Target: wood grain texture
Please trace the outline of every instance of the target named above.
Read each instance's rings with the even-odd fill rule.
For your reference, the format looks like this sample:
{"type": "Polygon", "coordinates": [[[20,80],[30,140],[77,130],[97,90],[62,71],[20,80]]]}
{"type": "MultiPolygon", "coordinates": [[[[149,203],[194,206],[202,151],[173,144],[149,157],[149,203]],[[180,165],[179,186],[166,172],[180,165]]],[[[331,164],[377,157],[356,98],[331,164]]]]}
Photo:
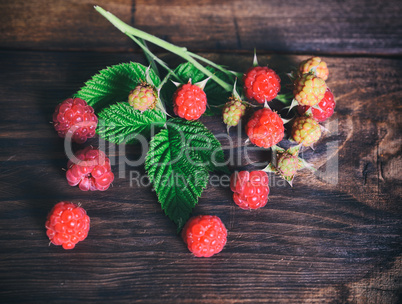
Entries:
{"type": "MultiPolygon", "coordinates": [[[[335,54],[402,55],[402,21],[400,17],[402,13],[402,7],[397,0],[382,2],[372,0],[348,1],[339,0],[321,1],[317,0],[299,1],[263,1],[259,0],[239,1],[229,1],[225,0],[211,1],[171,0],[172,1],[117,0],[109,1],[99,0],[94,3],[110,11],[129,24],[176,44],[193,50],[216,51],[249,51],[255,49],[265,52],[335,54]]],[[[0,48],[32,50],[118,50],[123,51],[138,50],[132,42],[112,26],[93,9],[94,1],[66,0],[47,0],[27,1],[0,1],[0,9],[3,13],[0,25],[0,48]]]]}
{"type": "MultiPolygon", "coordinates": [[[[220,216],[229,230],[228,242],[223,252],[210,259],[193,259],[175,232],[175,226],[162,212],[151,187],[130,181],[130,171],[144,172],[142,166],[120,168],[117,162],[118,148],[111,145],[107,147],[117,177],[112,188],[105,192],[86,193],[67,185],[62,168],[66,166],[63,141],[57,137],[49,122],[56,104],[76,91],[90,76],[106,66],[132,60],[143,62],[142,56],[125,53],[57,52],[15,52],[1,51],[0,66],[4,72],[0,76],[0,203],[0,302],[5,303],[162,303],[398,303],[401,299],[402,254],[401,237],[402,211],[400,205],[401,173],[400,102],[402,95],[402,63],[399,59],[325,57],[331,73],[328,84],[334,92],[337,102],[336,113],[326,126],[330,131],[318,144],[315,151],[307,150],[302,155],[322,172],[327,161],[338,158],[338,182],[330,184],[324,178],[305,170],[296,178],[294,187],[290,188],[271,175],[270,204],[252,213],[241,210],[233,204],[229,187],[209,184],[195,209],[194,214],[214,214],[220,216]],[[45,218],[52,205],[61,200],[81,202],[91,217],[92,225],[88,239],[70,252],[48,244],[44,227],[45,218]]],[[[255,163],[268,160],[269,152],[245,147],[245,132],[232,129],[229,137],[220,137],[227,157],[232,153],[241,156],[230,168],[263,168],[255,163]],[[233,149],[228,147],[230,138],[234,142],[233,149]]],[[[268,64],[282,75],[306,56],[273,56],[261,54],[259,58],[262,65],[268,64]]],[[[200,54],[242,72],[251,64],[252,55],[205,54],[200,54]]],[[[201,120],[218,136],[226,131],[219,117],[208,117],[201,120]]],[[[130,160],[141,155],[138,146],[128,146],[125,151],[130,160]]],[[[169,55],[162,56],[172,67],[178,63],[177,59],[169,55]]],[[[97,146],[98,141],[94,139],[89,142],[97,146]]]]}

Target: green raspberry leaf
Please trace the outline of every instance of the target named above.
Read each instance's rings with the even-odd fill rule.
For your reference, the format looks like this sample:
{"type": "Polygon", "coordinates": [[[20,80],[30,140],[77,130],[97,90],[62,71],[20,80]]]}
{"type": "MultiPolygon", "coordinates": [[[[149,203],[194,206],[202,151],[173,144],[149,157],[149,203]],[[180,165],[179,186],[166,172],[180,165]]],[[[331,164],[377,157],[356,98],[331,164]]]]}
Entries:
{"type": "Polygon", "coordinates": [[[126,143],[133,143],[138,136],[141,135],[147,138],[151,138],[151,135],[159,131],[166,122],[166,115],[157,109],[144,111],[142,114],[139,110],[136,110],[126,102],[121,102],[112,105],[101,112],[98,115],[99,120],[97,130],[98,135],[106,140],[117,144],[126,143]]]}
{"type": "Polygon", "coordinates": [[[191,215],[192,210],[197,203],[200,196],[208,181],[208,172],[205,168],[192,165],[190,161],[182,154],[184,144],[179,140],[171,136],[169,130],[165,129],[154,136],[150,143],[150,149],[147,155],[145,167],[151,182],[152,182],[162,208],[167,216],[178,226],[179,231],[191,215]]]}
{"type": "Polygon", "coordinates": [[[194,154],[194,162],[198,159],[202,161],[196,164],[204,167],[209,171],[216,171],[226,173],[230,172],[226,167],[224,155],[220,142],[216,138],[200,121],[189,121],[178,118],[175,118],[168,121],[168,128],[172,133],[177,132],[177,136],[180,136],[186,140],[187,146],[186,152],[191,158],[194,154]]]}
{"type": "Polygon", "coordinates": [[[209,172],[218,167],[218,163],[212,159],[215,157],[223,161],[223,153],[219,142],[200,122],[192,122],[179,119],[170,119],[167,124],[167,129],[164,129],[154,136],[151,141],[149,150],[146,157],[145,168],[148,174],[150,181],[152,182],[162,208],[167,216],[178,226],[179,231],[189,218],[193,209],[207,184],[209,176],[209,172]],[[199,135],[199,139],[195,138],[199,135]]]}
{"type": "MultiPolygon", "coordinates": [[[[222,110],[223,109],[215,107],[217,106],[225,104],[230,96],[231,96],[231,92],[227,92],[220,86],[216,82],[209,80],[206,85],[204,89],[207,96],[207,101],[211,108],[206,110],[205,115],[209,116],[214,115],[221,114],[222,110]]],[[[174,70],[175,74],[179,77],[181,83],[185,84],[191,79],[192,84],[202,81],[209,77],[195,67],[192,63],[187,62],[181,64],[174,70]]],[[[165,100],[169,102],[166,103],[172,108],[172,99],[173,95],[177,88],[172,82],[168,82],[163,87],[161,93],[165,100]]],[[[218,77],[224,81],[230,83],[234,81],[226,74],[212,67],[208,66],[207,69],[213,73],[218,77]]]]}
{"type": "Polygon", "coordinates": [[[137,86],[141,82],[146,82],[147,78],[146,74],[149,74],[148,80],[149,80],[153,83],[149,83],[157,88],[160,85],[161,81],[154,71],[141,64],[133,62],[128,63],[124,63],[112,66],[102,70],[85,83],[85,85],[73,96],[83,99],[97,111],[98,111],[105,106],[114,102],[127,101],[128,99],[129,92],[137,86]]]}
{"type": "MultiPolygon", "coordinates": [[[[186,83],[191,79],[193,84],[194,83],[199,82],[208,77],[206,75],[199,70],[192,64],[188,62],[181,64],[175,69],[175,74],[179,77],[182,83],[186,83]]],[[[208,70],[212,71],[210,67],[207,67],[208,70]]]]}

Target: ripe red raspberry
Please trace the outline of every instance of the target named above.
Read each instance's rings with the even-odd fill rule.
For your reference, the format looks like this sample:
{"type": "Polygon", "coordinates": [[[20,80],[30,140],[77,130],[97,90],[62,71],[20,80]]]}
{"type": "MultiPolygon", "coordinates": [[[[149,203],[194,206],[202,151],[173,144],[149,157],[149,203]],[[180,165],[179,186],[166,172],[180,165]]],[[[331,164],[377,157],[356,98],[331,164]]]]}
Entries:
{"type": "Polygon", "coordinates": [[[244,103],[242,101],[234,99],[230,99],[225,105],[223,109],[223,120],[225,124],[229,127],[238,125],[239,122],[242,117],[245,113],[246,107],[244,103]]]}
{"type": "Polygon", "coordinates": [[[98,190],[103,191],[107,190],[114,179],[114,175],[111,171],[110,160],[106,157],[105,153],[90,146],[77,152],[75,157],[79,160],[78,163],[73,163],[70,159],[67,166],[66,178],[70,186],[74,186],[78,185],[82,191],[86,191],[90,190],[93,191],[98,190]]]}
{"type": "Polygon", "coordinates": [[[313,106],[319,103],[324,97],[327,88],[326,84],[324,80],[311,74],[302,74],[295,82],[295,86],[293,92],[295,98],[299,103],[300,105],[313,106]]]}
{"type": "Polygon", "coordinates": [[[83,100],[79,98],[68,98],[57,106],[53,115],[53,124],[55,129],[60,137],[64,138],[67,134],[72,135],[72,141],[79,143],[84,143],[89,138],[94,137],[98,119],[94,113],[94,109],[83,100]]]}
{"type": "Polygon", "coordinates": [[[267,67],[260,67],[259,66],[250,68],[243,76],[244,87],[244,91],[246,98],[250,100],[254,100],[260,103],[268,102],[274,99],[277,95],[281,88],[280,83],[281,80],[274,70],[267,67]]]}
{"type": "Polygon", "coordinates": [[[306,147],[310,146],[318,141],[321,135],[321,128],[317,121],[313,117],[303,116],[295,119],[291,131],[293,139],[298,143],[306,147]]]}
{"type": "Polygon", "coordinates": [[[326,62],[322,61],[320,57],[312,57],[300,63],[299,68],[299,73],[302,74],[310,73],[311,72],[316,76],[323,79],[323,80],[327,80],[329,72],[328,69],[326,62]]]}
{"type": "Polygon", "coordinates": [[[240,208],[245,209],[257,209],[263,207],[267,204],[268,200],[269,188],[269,181],[267,173],[263,171],[254,171],[250,172],[246,171],[240,171],[240,172],[232,174],[231,179],[231,190],[234,192],[233,197],[234,201],[240,208]]]}
{"type": "Polygon", "coordinates": [[[179,86],[173,96],[174,110],[175,114],[182,118],[189,120],[195,120],[199,118],[205,112],[207,103],[207,98],[205,92],[201,88],[196,85],[189,83],[179,86]]]}
{"type": "Polygon", "coordinates": [[[300,115],[302,115],[311,108],[311,111],[312,117],[316,119],[317,121],[322,122],[329,118],[333,114],[336,103],[335,102],[334,97],[331,91],[327,87],[324,97],[317,105],[312,107],[308,106],[300,106],[302,105],[297,106],[297,110],[300,115]]]}
{"type": "Polygon", "coordinates": [[[136,88],[129,93],[128,100],[129,104],[139,111],[143,112],[149,109],[153,109],[155,107],[157,99],[157,94],[152,86],[144,84],[139,84],[141,85],[136,86],[136,88]]]}
{"type": "Polygon", "coordinates": [[[73,249],[79,241],[83,241],[87,237],[90,226],[90,219],[84,209],[70,202],[60,202],[54,206],[48,215],[46,223],[47,235],[52,243],[55,245],[61,245],[65,249],[73,249]]]}
{"type": "Polygon", "coordinates": [[[209,257],[220,252],[226,244],[227,238],[227,230],[219,217],[208,215],[199,215],[189,219],[182,230],[182,238],[187,247],[196,257],[209,257]]]}
{"type": "Polygon", "coordinates": [[[246,132],[251,142],[257,146],[267,148],[271,147],[279,142],[283,139],[284,135],[284,125],[282,120],[278,114],[267,108],[263,108],[255,112],[251,118],[248,122],[246,126],[246,132]]]}

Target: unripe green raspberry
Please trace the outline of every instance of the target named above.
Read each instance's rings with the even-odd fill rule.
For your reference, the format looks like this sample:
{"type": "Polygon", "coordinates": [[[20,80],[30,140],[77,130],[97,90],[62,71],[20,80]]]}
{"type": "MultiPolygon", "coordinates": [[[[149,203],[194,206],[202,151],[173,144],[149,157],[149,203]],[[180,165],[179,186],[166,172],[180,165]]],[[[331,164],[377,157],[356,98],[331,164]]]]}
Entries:
{"type": "Polygon", "coordinates": [[[313,106],[319,103],[324,97],[327,88],[326,84],[324,80],[311,74],[303,74],[297,79],[295,83],[295,87],[293,93],[295,97],[299,104],[309,106],[313,106]]]}
{"type": "Polygon", "coordinates": [[[223,109],[223,120],[224,122],[228,127],[235,126],[238,124],[241,118],[245,113],[246,107],[241,101],[234,99],[230,99],[225,105],[223,109]]]}
{"type": "Polygon", "coordinates": [[[323,79],[324,81],[327,80],[329,72],[328,69],[326,62],[322,61],[323,60],[319,57],[312,57],[300,63],[299,69],[299,73],[302,74],[310,73],[311,72],[316,76],[323,79]]]}
{"type": "Polygon", "coordinates": [[[139,111],[143,112],[149,109],[153,109],[156,105],[157,95],[153,87],[149,85],[143,84],[139,84],[141,85],[136,86],[134,90],[131,91],[128,97],[128,101],[130,105],[134,107],[134,109],[141,110],[139,111]]]}
{"type": "Polygon", "coordinates": [[[306,116],[296,118],[292,127],[292,136],[295,141],[300,144],[307,147],[310,146],[318,141],[321,135],[321,128],[318,122],[314,118],[306,116]]]}
{"type": "Polygon", "coordinates": [[[279,155],[277,162],[277,168],[280,174],[285,177],[290,178],[292,178],[296,173],[299,168],[299,160],[297,155],[293,155],[285,152],[285,153],[279,155]]]}

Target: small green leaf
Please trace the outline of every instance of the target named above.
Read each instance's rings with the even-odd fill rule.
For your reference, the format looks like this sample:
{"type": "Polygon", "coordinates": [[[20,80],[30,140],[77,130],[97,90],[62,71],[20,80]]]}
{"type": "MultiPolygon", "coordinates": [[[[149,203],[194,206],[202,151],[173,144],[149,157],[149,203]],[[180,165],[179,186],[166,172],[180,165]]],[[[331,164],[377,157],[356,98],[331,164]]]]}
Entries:
{"type": "Polygon", "coordinates": [[[159,131],[162,126],[166,123],[166,116],[162,112],[155,109],[153,110],[148,110],[142,113],[138,110],[136,110],[126,102],[122,102],[111,105],[98,114],[99,122],[98,121],[97,133],[105,140],[118,144],[123,143],[121,142],[132,143],[140,135],[149,138],[151,134],[159,131]]]}
{"type": "Polygon", "coordinates": [[[294,97],[293,93],[291,92],[289,93],[279,94],[274,98],[276,99],[283,103],[286,106],[290,106],[294,97]]]}
{"type": "Polygon", "coordinates": [[[146,82],[147,78],[146,75],[147,69],[149,73],[149,78],[152,82],[153,86],[158,87],[160,83],[160,79],[153,70],[146,67],[138,63],[131,62],[112,66],[102,70],[85,83],[85,86],[80,89],[74,96],[83,99],[98,112],[103,107],[113,102],[127,101],[129,92],[137,86],[141,82],[146,82]]]}
{"type": "MultiPolygon", "coordinates": [[[[186,63],[180,64],[175,70],[175,72],[182,82],[182,83],[186,83],[191,79],[193,84],[194,83],[195,83],[205,79],[207,76],[199,70],[192,64],[188,62],[186,63]]],[[[206,68],[210,70],[212,68],[206,68]]]]}
{"type": "Polygon", "coordinates": [[[299,144],[298,145],[290,147],[286,152],[289,154],[294,155],[298,155],[301,147],[303,145],[299,144]]]}
{"type": "Polygon", "coordinates": [[[208,182],[209,172],[217,168],[218,163],[212,159],[215,157],[223,161],[223,153],[219,142],[207,128],[198,122],[194,122],[177,119],[172,119],[167,122],[167,129],[164,129],[154,136],[150,143],[150,147],[146,157],[145,170],[146,168],[150,181],[152,182],[162,208],[167,216],[177,224],[179,231],[190,216],[192,211],[208,182]],[[217,156],[213,155],[214,152],[217,156]]]}

